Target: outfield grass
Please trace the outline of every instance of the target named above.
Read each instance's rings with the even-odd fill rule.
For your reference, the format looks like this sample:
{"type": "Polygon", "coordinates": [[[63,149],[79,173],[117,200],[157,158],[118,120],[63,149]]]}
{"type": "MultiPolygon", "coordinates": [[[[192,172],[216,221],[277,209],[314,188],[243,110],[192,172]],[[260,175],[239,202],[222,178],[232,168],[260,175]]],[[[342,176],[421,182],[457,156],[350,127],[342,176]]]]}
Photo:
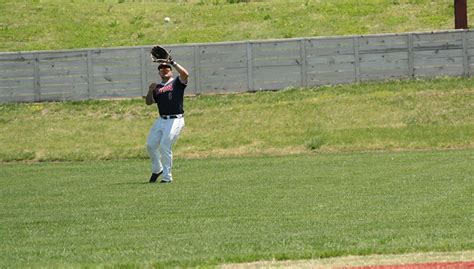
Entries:
{"type": "MultiPolygon", "coordinates": [[[[249,3],[230,4],[225,0],[198,0],[176,1],[154,0],[141,1],[123,0],[108,0],[94,1],[86,0],[64,1],[45,0],[39,1],[25,1],[3,0],[0,4],[0,51],[58,50],[62,49],[109,47],[139,45],[191,43],[301,37],[412,32],[454,29],[454,9],[452,0],[356,0],[320,0],[316,1],[304,0],[287,0],[253,1],[249,3]],[[171,23],[163,23],[166,16],[171,17],[171,23]]],[[[474,16],[474,5],[467,5],[471,24],[474,16]]]]}
{"type": "MultiPolygon", "coordinates": [[[[124,100],[0,105],[0,268],[129,268],[213,265],[261,260],[293,260],[358,255],[436,252],[447,253],[474,249],[473,224],[474,98],[474,78],[443,78],[426,81],[397,81],[217,96],[186,97],[186,126],[175,149],[174,184],[163,185],[146,184],[150,165],[144,148],[147,133],[156,115],[156,108],[144,106],[143,100],[124,100]]],[[[405,0],[339,0],[253,1],[247,4],[229,4],[227,0],[143,1],[114,0],[92,1],[0,1],[0,51],[43,50],[161,44],[172,44],[333,35],[391,33],[453,29],[453,1],[405,0]],[[171,24],[162,23],[165,16],[171,16],[171,24]]],[[[469,18],[474,16],[474,5],[468,5],[469,18]]]]}
{"type": "MultiPolygon", "coordinates": [[[[263,92],[225,95],[186,97],[185,102],[185,128],[176,145],[174,152],[177,158],[264,155],[280,155],[317,152],[426,150],[474,148],[474,78],[443,78],[434,80],[418,81],[399,81],[346,85],[308,89],[290,89],[274,92],[263,92]]],[[[0,161],[70,161],[124,159],[146,159],[145,141],[150,127],[157,115],[156,106],[145,106],[143,99],[133,100],[98,101],[22,104],[0,104],[0,161]]]]}
{"type": "Polygon", "coordinates": [[[58,163],[24,163],[0,164],[0,268],[31,267],[93,267],[110,266],[122,268],[133,268],[147,266],[194,266],[260,260],[303,259],[352,255],[393,254],[436,251],[447,252],[474,249],[472,230],[473,212],[472,195],[474,188],[472,179],[474,155],[472,150],[456,151],[387,153],[349,153],[291,156],[177,160],[174,173],[176,181],[168,185],[147,184],[148,162],[143,160],[58,163]]]}

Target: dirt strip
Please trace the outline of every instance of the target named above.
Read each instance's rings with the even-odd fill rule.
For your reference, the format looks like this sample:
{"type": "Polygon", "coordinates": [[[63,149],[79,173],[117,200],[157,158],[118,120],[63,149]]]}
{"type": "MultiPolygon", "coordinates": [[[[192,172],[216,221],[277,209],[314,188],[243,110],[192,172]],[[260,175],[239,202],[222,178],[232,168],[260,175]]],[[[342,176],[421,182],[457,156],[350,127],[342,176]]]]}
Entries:
{"type": "Polygon", "coordinates": [[[474,269],[474,261],[469,262],[447,262],[425,263],[412,264],[390,265],[367,266],[356,267],[340,267],[346,269],[469,269],[474,269]]]}
{"type": "Polygon", "coordinates": [[[260,261],[248,263],[230,264],[221,265],[219,268],[226,269],[239,269],[282,268],[318,268],[322,269],[333,268],[368,269],[436,269],[442,268],[457,269],[465,268],[474,269],[474,250],[456,252],[439,252],[417,253],[397,255],[382,255],[360,256],[352,256],[329,258],[308,260],[286,261],[260,261]]]}

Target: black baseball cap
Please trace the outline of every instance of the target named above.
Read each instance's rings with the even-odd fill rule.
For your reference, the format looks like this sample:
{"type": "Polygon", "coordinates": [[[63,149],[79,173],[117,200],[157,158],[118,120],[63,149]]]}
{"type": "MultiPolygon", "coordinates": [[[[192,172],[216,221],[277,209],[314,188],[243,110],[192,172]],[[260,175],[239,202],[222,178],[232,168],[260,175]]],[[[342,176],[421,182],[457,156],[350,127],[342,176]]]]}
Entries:
{"type": "Polygon", "coordinates": [[[171,69],[172,69],[171,65],[167,63],[161,63],[160,65],[159,63],[158,70],[159,70],[163,68],[167,67],[171,69]]]}

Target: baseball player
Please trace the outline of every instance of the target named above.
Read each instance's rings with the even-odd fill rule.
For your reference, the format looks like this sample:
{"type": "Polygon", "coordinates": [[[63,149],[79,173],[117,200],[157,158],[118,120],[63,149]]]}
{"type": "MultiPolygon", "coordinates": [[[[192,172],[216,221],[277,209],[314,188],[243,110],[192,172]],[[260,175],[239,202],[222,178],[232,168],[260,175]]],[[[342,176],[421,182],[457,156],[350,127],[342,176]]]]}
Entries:
{"type": "Polygon", "coordinates": [[[147,105],[157,104],[159,113],[159,116],[151,127],[147,140],[147,150],[151,159],[152,169],[152,173],[149,182],[153,183],[157,182],[158,177],[162,175],[161,183],[171,183],[173,179],[171,171],[172,167],[172,145],[176,142],[181,131],[185,124],[184,121],[183,99],[185,89],[187,85],[189,73],[184,67],[172,60],[168,60],[160,63],[158,67],[159,76],[161,77],[161,83],[150,83],[148,94],[145,99],[147,105]],[[172,70],[173,66],[180,75],[174,79],[172,70]]]}

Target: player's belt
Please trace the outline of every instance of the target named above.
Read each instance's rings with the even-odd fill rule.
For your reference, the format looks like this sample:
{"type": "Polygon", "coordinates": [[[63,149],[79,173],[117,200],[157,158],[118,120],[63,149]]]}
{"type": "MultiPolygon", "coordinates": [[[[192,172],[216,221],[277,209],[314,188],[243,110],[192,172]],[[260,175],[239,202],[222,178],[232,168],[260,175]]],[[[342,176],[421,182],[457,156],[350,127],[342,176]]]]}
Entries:
{"type": "Polygon", "coordinates": [[[159,116],[163,119],[173,119],[182,118],[183,116],[183,114],[179,114],[175,115],[161,115],[159,116]]]}

